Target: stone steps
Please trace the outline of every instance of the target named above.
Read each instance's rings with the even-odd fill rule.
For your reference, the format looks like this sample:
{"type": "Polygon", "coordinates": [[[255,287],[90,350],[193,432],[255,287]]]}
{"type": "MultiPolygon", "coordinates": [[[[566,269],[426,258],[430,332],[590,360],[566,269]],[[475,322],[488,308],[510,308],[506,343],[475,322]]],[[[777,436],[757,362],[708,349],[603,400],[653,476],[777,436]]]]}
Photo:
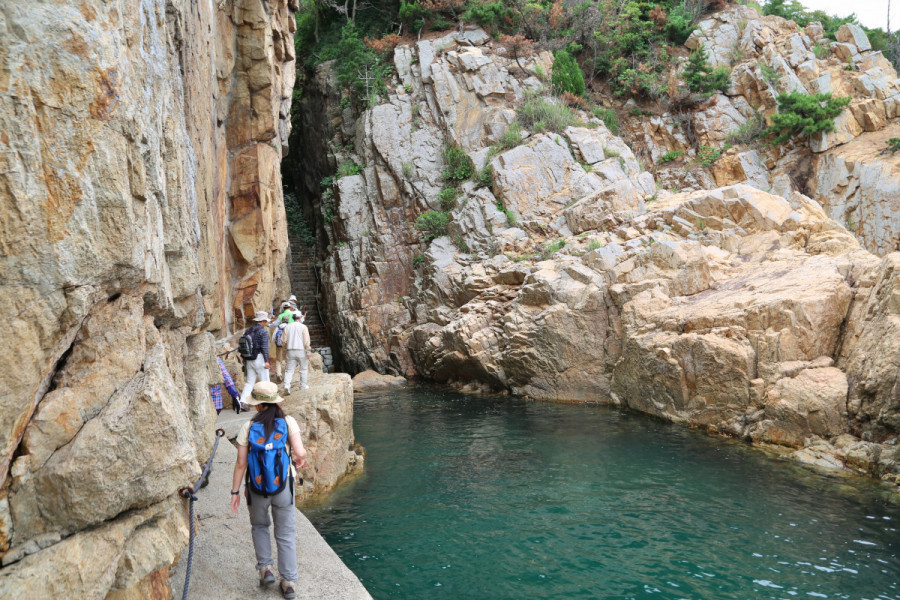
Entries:
{"type": "Polygon", "coordinates": [[[297,298],[297,304],[304,307],[303,311],[308,311],[305,323],[309,330],[311,344],[314,348],[330,346],[328,332],[320,313],[317,295],[319,284],[314,268],[316,255],[316,248],[303,245],[295,238],[291,237],[289,241],[291,245],[291,264],[289,268],[289,274],[292,292],[297,298]]]}

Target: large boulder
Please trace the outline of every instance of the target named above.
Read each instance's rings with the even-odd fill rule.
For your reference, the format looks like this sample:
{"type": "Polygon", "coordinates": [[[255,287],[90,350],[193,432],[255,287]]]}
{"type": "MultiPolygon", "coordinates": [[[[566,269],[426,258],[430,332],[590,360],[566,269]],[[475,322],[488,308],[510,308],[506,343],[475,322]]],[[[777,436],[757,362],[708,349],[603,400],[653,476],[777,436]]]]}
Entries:
{"type": "Polygon", "coordinates": [[[299,503],[314,495],[320,495],[334,488],[341,479],[362,469],[364,458],[361,447],[355,443],[353,431],[353,386],[350,376],[346,374],[327,374],[318,369],[311,369],[309,373],[309,390],[296,390],[286,397],[282,407],[286,413],[296,418],[303,434],[304,444],[308,452],[307,460],[309,466],[299,472],[304,483],[296,489],[296,501],[299,503]]]}
{"type": "Polygon", "coordinates": [[[355,375],[352,379],[353,393],[370,393],[401,389],[407,386],[408,382],[404,377],[380,374],[372,370],[368,370],[355,375]]]}

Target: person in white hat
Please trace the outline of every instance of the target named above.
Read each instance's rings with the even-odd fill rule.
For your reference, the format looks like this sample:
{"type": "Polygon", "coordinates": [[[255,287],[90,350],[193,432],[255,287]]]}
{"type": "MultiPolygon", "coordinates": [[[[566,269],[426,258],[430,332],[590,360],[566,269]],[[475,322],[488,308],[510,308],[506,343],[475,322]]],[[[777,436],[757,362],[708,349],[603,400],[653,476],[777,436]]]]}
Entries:
{"type": "Polygon", "coordinates": [[[241,404],[246,404],[257,381],[269,382],[269,338],[267,328],[269,317],[265,311],[257,311],[254,317],[255,324],[245,332],[242,338],[248,338],[253,352],[248,356],[242,356],[246,366],[246,382],[242,391],[240,399],[241,404]]]}
{"type": "Polygon", "coordinates": [[[231,511],[236,514],[240,505],[240,486],[247,473],[244,493],[247,500],[260,585],[265,586],[275,582],[269,526],[273,522],[282,595],[287,599],[296,598],[295,586],[299,576],[296,543],[296,509],[294,505],[294,483],[297,477],[296,468],[307,467],[307,452],[302,443],[300,427],[294,418],[285,414],[280,405],[284,401],[278,394],[277,385],[271,382],[258,382],[253,388],[252,397],[247,403],[256,408],[257,414],[242,426],[237,436],[238,456],[234,469],[231,496],[231,511]]]}
{"type": "Polygon", "coordinates": [[[299,364],[300,370],[300,390],[308,389],[308,362],[311,357],[311,347],[308,329],[303,323],[303,315],[298,311],[293,314],[294,320],[284,330],[284,344],[286,348],[286,370],[284,378],[284,385],[285,393],[290,394],[291,383],[295,369],[299,364]]]}

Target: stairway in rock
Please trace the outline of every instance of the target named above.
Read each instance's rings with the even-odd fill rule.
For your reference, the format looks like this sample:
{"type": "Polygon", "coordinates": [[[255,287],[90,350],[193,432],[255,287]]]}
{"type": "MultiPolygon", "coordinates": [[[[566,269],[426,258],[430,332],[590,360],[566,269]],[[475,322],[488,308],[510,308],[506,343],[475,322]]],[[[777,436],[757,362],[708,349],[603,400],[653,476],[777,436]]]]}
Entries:
{"type": "Polygon", "coordinates": [[[291,292],[297,297],[298,306],[304,306],[303,311],[308,311],[305,322],[309,330],[311,346],[314,348],[329,347],[328,334],[322,317],[319,311],[318,288],[315,270],[315,259],[316,249],[303,244],[297,239],[292,237],[290,241],[292,259],[290,269],[291,292]]]}

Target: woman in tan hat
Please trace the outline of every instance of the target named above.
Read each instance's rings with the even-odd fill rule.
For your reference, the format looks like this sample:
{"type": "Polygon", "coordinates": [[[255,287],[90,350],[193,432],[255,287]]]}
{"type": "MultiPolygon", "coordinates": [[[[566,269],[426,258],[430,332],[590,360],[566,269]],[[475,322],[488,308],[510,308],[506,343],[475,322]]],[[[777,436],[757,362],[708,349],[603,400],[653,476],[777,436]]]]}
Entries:
{"type": "Polygon", "coordinates": [[[306,451],[302,442],[300,428],[295,419],[285,414],[279,404],[284,401],[278,394],[277,385],[271,382],[260,382],[255,384],[248,404],[255,407],[257,414],[241,428],[237,436],[238,456],[234,470],[231,503],[232,512],[237,514],[240,503],[240,486],[247,473],[245,490],[252,529],[252,538],[256,554],[260,585],[269,585],[275,581],[269,529],[270,507],[276,542],[282,595],[287,599],[296,598],[295,585],[299,576],[297,562],[294,495],[295,467],[306,467],[306,451]]]}

